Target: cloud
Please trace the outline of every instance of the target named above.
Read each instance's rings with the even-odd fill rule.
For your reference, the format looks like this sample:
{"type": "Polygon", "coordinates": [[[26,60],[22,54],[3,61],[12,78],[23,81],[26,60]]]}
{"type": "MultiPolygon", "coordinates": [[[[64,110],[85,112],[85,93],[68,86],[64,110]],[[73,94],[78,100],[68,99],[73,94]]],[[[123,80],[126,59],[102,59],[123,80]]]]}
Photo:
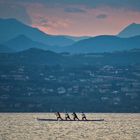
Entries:
{"type": "MultiPolygon", "coordinates": [[[[58,35],[59,34],[63,34],[66,30],[66,32],[69,31],[70,28],[72,24],[72,22],[67,19],[55,17],[51,17],[45,18],[46,17],[41,17],[39,21],[39,19],[35,19],[38,21],[33,22],[32,26],[38,28],[43,31],[47,33],[48,34],[54,34],[58,35]]],[[[67,32],[66,34],[68,34],[67,32]]]]}
{"type": "Polygon", "coordinates": [[[68,28],[72,23],[71,22],[71,20],[70,22],[67,18],[63,19],[65,18],[55,17],[49,17],[41,16],[41,15],[37,17],[33,20],[34,22],[34,26],[42,26],[43,28],[47,28],[52,30],[53,29],[59,29],[57,28],[62,29],[68,28]]]}
{"type": "Polygon", "coordinates": [[[17,3],[10,3],[2,2],[1,0],[0,5],[0,17],[3,18],[14,18],[18,19],[27,24],[31,24],[31,20],[30,17],[27,12],[24,6],[17,3]]]}
{"type": "Polygon", "coordinates": [[[107,15],[105,14],[100,14],[95,17],[98,19],[103,19],[107,18],[107,15]]]}
{"type": "Polygon", "coordinates": [[[87,8],[93,8],[108,7],[120,9],[130,10],[133,11],[133,10],[136,11],[140,11],[140,0],[23,0],[25,1],[21,0],[12,0],[13,1],[9,0],[0,0],[0,3],[5,3],[9,2],[13,3],[13,4],[16,3],[30,3],[35,4],[33,3],[38,3],[43,4],[48,6],[46,7],[52,7],[56,8],[60,7],[65,9],[65,12],[81,12],[83,11],[84,13],[84,10],[80,9],[79,10],[74,8],[66,9],[65,8],[69,6],[83,6],[87,8]]]}
{"type": "MultiPolygon", "coordinates": [[[[47,4],[48,6],[52,6],[56,7],[54,6],[65,7],[67,4],[67,6],[72,5],[83,5],[87,7],[88,8],[94,8],[105,7],[103,6],[107,7],[118,8],[122,8],[130,10],[133,10],[140,11],[140,0],[35,0],[37,1],[33,0],[24,0],[24,2],[35,3],[35,2],[40,3],[47,4]]],[[[23,2],[23,0],[13,0],[13,2],[23,2]]],[[[6,0],[9,1],[11,0],[6,0]]]]}
{"type": "Polygon", "coordinates": [[[46,22],[41,23],[42,26],[56,29],[59,28],[68,28],[71,23],[67,20],[65,19],[48,19],[50,20],[46,20],[48,21],[46,22]]]}
{"type": "Polygon", "coordinates": [[[86,11],[82,9],[78,8],[65,8],[64,11],[70,13],[86,13],[86,11]]]}

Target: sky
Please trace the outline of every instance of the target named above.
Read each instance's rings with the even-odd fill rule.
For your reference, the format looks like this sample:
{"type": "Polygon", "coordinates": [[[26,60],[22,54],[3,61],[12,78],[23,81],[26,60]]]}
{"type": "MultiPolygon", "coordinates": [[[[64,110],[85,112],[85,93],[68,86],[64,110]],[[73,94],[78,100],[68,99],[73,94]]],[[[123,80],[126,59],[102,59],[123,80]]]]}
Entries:
{"type": "Polygon", "coordinates": [[[123,28],[132,23],[140,23],[140,0],[0,0],[0,18],[15,18],[33,27],[36,27],[48,34],[63,35],[82,36],[86,36],[109,35],[115,35],[119,33],[123,28]]]}

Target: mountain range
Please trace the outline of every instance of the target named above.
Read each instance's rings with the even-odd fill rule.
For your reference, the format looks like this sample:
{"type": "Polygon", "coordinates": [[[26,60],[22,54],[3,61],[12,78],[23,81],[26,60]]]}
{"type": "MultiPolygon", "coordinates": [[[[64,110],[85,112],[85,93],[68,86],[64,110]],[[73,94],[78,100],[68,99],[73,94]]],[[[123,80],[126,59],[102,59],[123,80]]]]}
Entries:
{"type": "Polygon", "coordinates": [[[63,36],[49,35],[43,32],[36,28],[34,28],[30,26],[26,25],[19,21],[15,19],[0,19],[0,32],[3,34],[0,34],[0,43],[3,43],[7,41],[20,35],[24,35],[35,41],[43,43],[49,45],[57,45],[62,46],[69,45],[75,42],[71,39],[69,39],[63,36]]]}
{"type": "Polygon", "coordinates": [[[129,38],[122,38],[115,36],[104,35],[102,36],[93,37],[91,38],[79,41],[72,45],[65,48],[65,51],[73,53],[82,53],[99,52],[97,53],[102,52],[106,52],[121,51],[128,50],[136,48],[140,48],[140,36],[137,36],[129,38]]]}
{"type": "Polygon", "coordinates": [[[37,48],[46,50],[50,50],[56,52],[60,52],[81,53],[91,53],[95,52],[96,53],[106,52],[121,51],[140,48],[140,24],[134,24],[136,23],[131,24],[122,30],[119,34],[115,36],[107,35],[102,35],[94,37],[82,36],[84,37],[77,37],[61,35],[50,35],[43,32],[36,28],[34,28],[28,25],[26,25],[15,19],[0,19],[0,32],[1,30],[0,39],[0,52],[8,52],[21,51],[26,50],[32,48],[37,48]]]}

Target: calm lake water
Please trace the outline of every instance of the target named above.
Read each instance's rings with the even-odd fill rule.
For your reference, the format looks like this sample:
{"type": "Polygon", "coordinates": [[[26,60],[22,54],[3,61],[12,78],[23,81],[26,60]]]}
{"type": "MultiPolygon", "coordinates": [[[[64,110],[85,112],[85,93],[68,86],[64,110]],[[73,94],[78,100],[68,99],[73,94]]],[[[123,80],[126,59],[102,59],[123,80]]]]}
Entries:
{"type": "MultiPolygon", "coordinates": [[[[0,113],[0,140],[140,140],[140,114],[109,114],[111,113],[104,114],[100,113],[94,114],[95,113],[86,114],[88,119],[105,119],[105,121],[85,122],[64,122],[58,121],[54,122],[50,121],[38,121],[37,118],[50,119],[55,118],[55,115],[51,113],[0,113]]],[[[78,114],[79,118],[81,117],[81,114],[78,114]]],[[[64,114],[61,115],[64,117],[64,114]]]]}

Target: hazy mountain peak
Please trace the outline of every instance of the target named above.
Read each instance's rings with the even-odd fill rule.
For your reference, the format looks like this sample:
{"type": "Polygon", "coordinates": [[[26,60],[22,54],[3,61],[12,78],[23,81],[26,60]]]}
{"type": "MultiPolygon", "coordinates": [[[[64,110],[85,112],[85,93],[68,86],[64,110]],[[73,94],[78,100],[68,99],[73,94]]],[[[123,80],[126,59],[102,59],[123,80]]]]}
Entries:
{"type": "Polygon", "coordinates": [[[11,39],[4,43],[5,45],[15,50],[16,51],[20,51],[25,50],[31,48],[36,48],[45,49],[45,50],[50,48],[51,47],[47,45],[33,40],[26,36],[22,34],[18,36],[16,36],[16,37],[11,39]]]}
{"type": "Polygon", "coordinates": [[[15,40],[26,41],[31,40],[31,39],[23,34],[22,34],[12,39],[15,40]]]}
{"type": "Polygon", "coordinates": [[[136,23],[133,23],[129,25],[122,30],[118,35],[120,37],[130,37],[140,35],[140,24],[136,23]]]}
{"type": "Polygon", "coordinates": [[[47,54],[57,54],[58,56],[58,54],[54,52],[49,50],[45,50],[38,48],[29,48],[29,49],[19,52],[21,53],[25,52],[23,53],[31,53],[34,54],[32,53],[37,54],[43,53],[42,54],[44,53],[47,54]]]}

